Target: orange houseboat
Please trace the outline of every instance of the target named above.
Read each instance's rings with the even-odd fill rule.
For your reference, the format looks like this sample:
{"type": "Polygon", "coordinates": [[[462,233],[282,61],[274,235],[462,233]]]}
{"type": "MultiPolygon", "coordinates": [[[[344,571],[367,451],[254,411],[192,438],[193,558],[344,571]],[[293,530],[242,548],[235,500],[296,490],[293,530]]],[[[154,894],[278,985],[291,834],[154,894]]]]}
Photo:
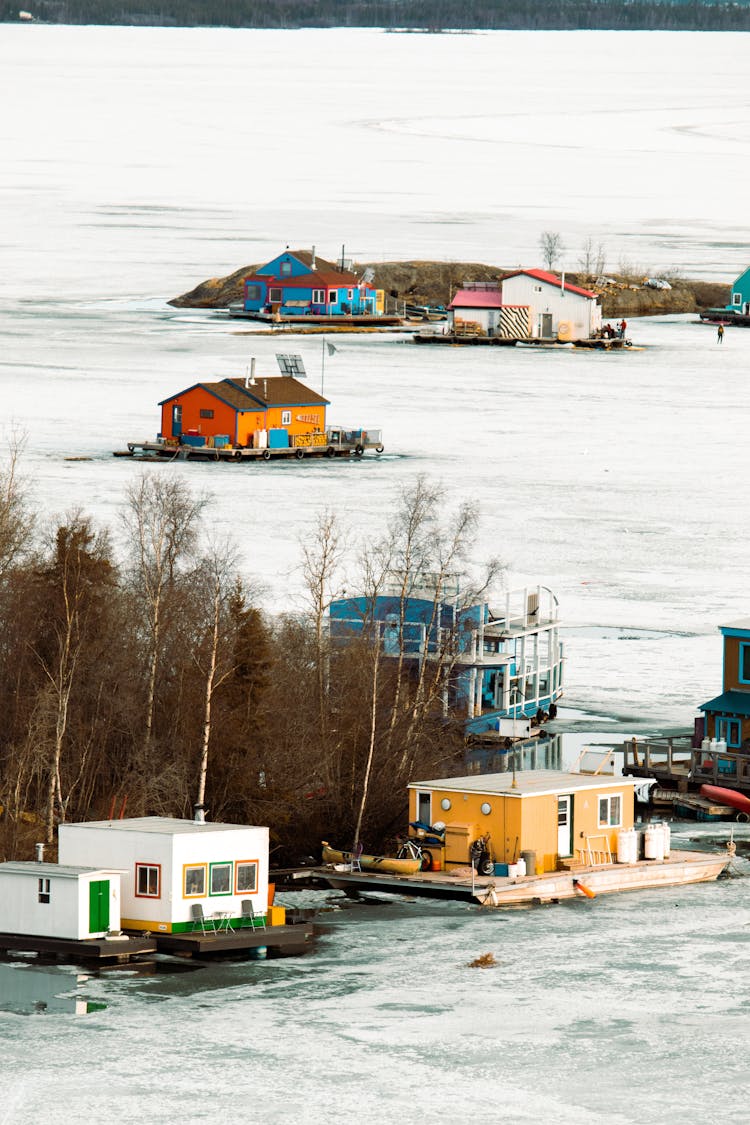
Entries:
{"type": "Polygon", "coordinates": [[[327,399],[299,380],[289,375],[271,377],[236,379],[197,383],[161,401],[161,431],[155,442],[128,443],[128,454],[217,460],[236,460],[292,456],[299,460],[308,455],[362,455],[368,447],[383,452],[381,431],[326,425],[327,399]]]}

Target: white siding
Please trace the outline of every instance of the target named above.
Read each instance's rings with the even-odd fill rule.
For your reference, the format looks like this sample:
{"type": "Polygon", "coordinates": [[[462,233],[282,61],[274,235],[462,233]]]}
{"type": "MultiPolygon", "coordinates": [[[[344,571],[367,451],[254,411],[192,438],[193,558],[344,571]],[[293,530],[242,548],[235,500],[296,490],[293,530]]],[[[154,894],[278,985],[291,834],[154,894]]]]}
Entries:
{"type": "Polygon", "coordinates": [[[119,895],[119,875],[106,871],[89,871],[78,876],[49,874],[49,864],[41,875],[30,867],[29,873],[4,872],[0,864],[0,932],[77,940],[104,936],[106,931],[89,932],[89,886],[92,881],[110,881],[110,929],[120,929],[119,895]],[[50,899],[48,903],[39,902],[39,877],[50,878],[50,899]]]}
{"type": "Polygon", "coordinates": [[[531,309],[531,326],[532,336],[537,337],[542,334],[542,316],[546,313],[551,314],[551,335],[556,337],[561,325],[570,325],[569,338],[574,339],[588,339],[601,325],[601,312],[596,300],[573,292],[567,288],[562,290],[557,286],[525,275],[503,279],[502,288],[503,304],[508,305],[528,305],[531,309]]]}

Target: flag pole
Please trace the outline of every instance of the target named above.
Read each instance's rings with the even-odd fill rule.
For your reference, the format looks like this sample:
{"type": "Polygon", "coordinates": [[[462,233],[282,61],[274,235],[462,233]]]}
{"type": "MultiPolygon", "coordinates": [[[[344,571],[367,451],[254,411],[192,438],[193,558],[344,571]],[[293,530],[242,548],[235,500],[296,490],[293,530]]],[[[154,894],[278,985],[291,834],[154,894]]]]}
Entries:
{"type": "Polygon", "coordinates": [[[321,397],[324,397],[324,376],[325,362],[326,342],[324,337],[322,343],[321,377],[321,397]]]}

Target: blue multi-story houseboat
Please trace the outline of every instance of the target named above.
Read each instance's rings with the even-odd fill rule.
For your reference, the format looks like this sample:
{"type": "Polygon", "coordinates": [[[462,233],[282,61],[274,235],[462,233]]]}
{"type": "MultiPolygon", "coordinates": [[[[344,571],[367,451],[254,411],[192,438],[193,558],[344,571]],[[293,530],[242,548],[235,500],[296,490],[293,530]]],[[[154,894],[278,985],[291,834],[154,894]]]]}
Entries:
{"type": "Polygon", "coordinates": [[[750,326],[750,267],[740,274],[731,287],[730,300],[726,306],[703,310],[700,314],[700,319],[712,323],[719,323],[743,326],[750,326]]]}
{"type": "Polygon", "coordinates": [[[444,584],[438,595],[431,583],[409,587],[408,596],[403,596],[397,576],[383,592],[372,600],[361,596],[335,600],[329,610],[331,639],[342,641],[349,634],[370,630],[379,638],[385,658],[398,658],[401,654],[416,673],[424,661],[443,663],[445,673],[444,711],[462,718],[467,736],[519,736],[528,730],[531,720],[548,716],[563,692],[563,648],[559,635],[558,602],[553,593],[543,585],[506,592],[499,608],[492,608],[488,601],[466,598],[457,584],[444,584]]]}

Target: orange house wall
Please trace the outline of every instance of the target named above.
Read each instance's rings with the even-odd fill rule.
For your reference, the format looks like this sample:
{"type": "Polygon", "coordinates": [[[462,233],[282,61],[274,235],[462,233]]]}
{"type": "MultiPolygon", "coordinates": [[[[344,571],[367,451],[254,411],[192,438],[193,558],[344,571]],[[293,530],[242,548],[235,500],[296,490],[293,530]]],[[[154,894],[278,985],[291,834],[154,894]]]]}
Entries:
{"type": "Polygon", "coordinates": [[[162,405],[161,432],[165,439],[174,438],[172,427],[172,407],[178,404],[182,406],[182,433],[194,430],[205,436],[228,435],[232,444],[249,445],[255,430],[286,428],[291,436],[325,430],[325,405],[290,405],[239,412],[198,386],[169,400],[162,405]],[[213,410],[215,416],[209,419],[200,417],[201,408],[213,410]],[[285,410],[291,412],[291,422],[282,426],[282,415],[285,410]]]}
{"type": "Polygon", "coordinates": [[[162,434],[164,438],[173,438],[172,423],[172,408],[176,405],[182,405],[182,434],[194,429],[205,436],[228,435],[231,443],[235,442],[236,414],[234,409],[201,388],[195,388],[166,401],[162,407],[162,434]],[[214,410],[214,418],[200,418],[200,409],[214,410]]]}

